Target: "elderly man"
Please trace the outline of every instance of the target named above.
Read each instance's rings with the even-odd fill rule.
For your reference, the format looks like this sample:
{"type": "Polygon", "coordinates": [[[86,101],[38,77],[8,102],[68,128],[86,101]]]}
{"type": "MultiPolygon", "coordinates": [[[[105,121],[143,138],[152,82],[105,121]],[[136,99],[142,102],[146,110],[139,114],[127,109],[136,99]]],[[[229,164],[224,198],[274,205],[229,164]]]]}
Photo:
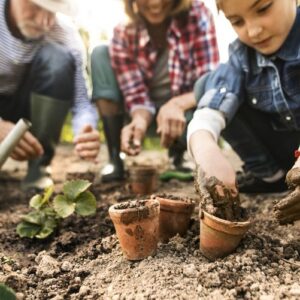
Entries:
{"type": "Polygon", "coordinates": [[[58,12],[69,15],[74,13],[74,0],[0,0],[0,139],[0,143],[12,128],[17,120],[22,117],[30,119],[32,123],[32,133],[27,133],[12,153],[11,157],[17,160],[28,160],[28,172],[22,183],[23,189],[34,188],[43,189],[53,183],[49,172],[49,166],[53,157],[67,111],[72,107],[75,151],[81,158],[94,160],[97,155],[100,145],[98,132],[95,128],[97,123],[97,113],[88,98],[84,75],[84,54],[82,42],[76,30],[56,13],[58,12]]]}

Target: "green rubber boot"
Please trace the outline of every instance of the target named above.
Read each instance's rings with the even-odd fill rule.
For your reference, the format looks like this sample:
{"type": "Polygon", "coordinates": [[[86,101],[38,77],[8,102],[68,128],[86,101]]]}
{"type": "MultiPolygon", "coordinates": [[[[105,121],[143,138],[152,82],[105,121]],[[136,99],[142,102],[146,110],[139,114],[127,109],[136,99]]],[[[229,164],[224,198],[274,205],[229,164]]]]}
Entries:
{"type": "Polygon", "coordinates": [[[32,189],[43,190],[53,184],[51,173],[50,164],[55,152],[55,148],[58,142],[63,124],[71,104],[70,102],[60,100],[47,96],[32,93],[31,98],[31,111],[32,133],[39,141],[43,147],[44,151],[44,154],[36,159],[29,160],[27,174],[20,187],[24,190],[32,189]]]}

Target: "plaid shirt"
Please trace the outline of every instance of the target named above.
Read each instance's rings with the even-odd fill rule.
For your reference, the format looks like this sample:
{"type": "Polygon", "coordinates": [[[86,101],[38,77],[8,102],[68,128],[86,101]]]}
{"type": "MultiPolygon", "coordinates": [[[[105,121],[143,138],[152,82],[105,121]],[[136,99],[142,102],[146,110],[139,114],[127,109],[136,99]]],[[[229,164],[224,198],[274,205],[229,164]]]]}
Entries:
{"type": "MultiPolygon", "coordinates": [[[[178,21],[175,17],[171,23],[167,35],[167,41],[169,54],[168,61],[168,67],[170,79],[172,96],[178,95],[192,91],[194,83],[201,75],[215,68],[219,60],[219,56],[216,38],[215,28],[212,16],[208,9],[198,0],[194,0],[190,9],[185,27],[180,26],[178,21]]],[[[120,24],[114,30],[114,35],[110,47],[110,54],[113,67],[116,73],[119,85],[124,97],[127,108],[131,111],[137,108],[144,108],[154,113],[155,111],[154,105],[149,96],[149,89],[148,85],[153,75],[154,67],[157,59],[158,49],[155,49],[151,42],[146,28],[141,24],[137,25],[131,24],[120,24]]]]}

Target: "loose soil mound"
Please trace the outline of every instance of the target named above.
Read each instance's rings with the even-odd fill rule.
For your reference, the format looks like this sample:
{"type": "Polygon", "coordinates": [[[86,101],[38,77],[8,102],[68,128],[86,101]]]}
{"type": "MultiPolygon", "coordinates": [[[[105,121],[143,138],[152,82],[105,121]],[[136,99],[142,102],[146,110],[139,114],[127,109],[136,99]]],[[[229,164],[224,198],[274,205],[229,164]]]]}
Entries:
{"type": "MultiPolygon", "coordinates": [[[[210,262],[199,253],[199,232],[198,209],[194,213],[190,230],[185,238],[176,236],[166,244],[159,244],[157,256],[138,262],[129,262],[123,258],[112,223],[108,216],[108,209],[111,204],[133,198],[127,184],[94,185],[93,190],[96,194],[98,202],[96,215],[88,218],[72,217],[64,221],[59,231],[52,237],[45,241],[22,239],[17,236],[15,229],[22,214],[28,212],[28,201],[32,195],[21,192],[18,187],[20,178],[24,175],[24,164],[6,166],[0,173],[0,281],[4,282],[18,292],[19,299],[37,300],[100,299],[265,299],[300,299],[300,224],[279,227],[272,217],[273,199],[280,199],[283,195],[272,195],[251,197],[241,196],[241,205],[248,210],[253,220],[253,225],[235,253],[221,260],[210,262]]],[[[63,146],[59,150],[53,164],[54,176],[58,190],[61,186],[67,171],[95,171],[99,166],[90,166],[78,161],[71,153],[71,148],[63,146]]],[[[197,199],[192,183],[172,181],[160,184],[158,193],[182,195],[197,199]]],[[[150,152],[139,158],[145,164],[148,160],[157,162],[158,167],[166,165],[166,152],[150,152]]],[[[105,161],[105,152],[100,158],[101,163],[105,161]]]]}

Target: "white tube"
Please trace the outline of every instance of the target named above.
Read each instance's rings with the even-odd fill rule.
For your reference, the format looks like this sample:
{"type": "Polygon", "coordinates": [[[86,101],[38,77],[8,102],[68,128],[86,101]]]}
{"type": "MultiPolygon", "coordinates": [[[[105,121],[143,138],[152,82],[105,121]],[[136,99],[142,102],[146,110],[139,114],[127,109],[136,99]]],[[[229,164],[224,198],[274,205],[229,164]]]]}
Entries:
{"type": "Polygon", "coordinates": [[[13,150],[25,133],[31,126],[31,124],[28,120],[24,119],[20,119],[14,127],[4,139],[1,143],[0,146],[0,169],[13,150]]]}

